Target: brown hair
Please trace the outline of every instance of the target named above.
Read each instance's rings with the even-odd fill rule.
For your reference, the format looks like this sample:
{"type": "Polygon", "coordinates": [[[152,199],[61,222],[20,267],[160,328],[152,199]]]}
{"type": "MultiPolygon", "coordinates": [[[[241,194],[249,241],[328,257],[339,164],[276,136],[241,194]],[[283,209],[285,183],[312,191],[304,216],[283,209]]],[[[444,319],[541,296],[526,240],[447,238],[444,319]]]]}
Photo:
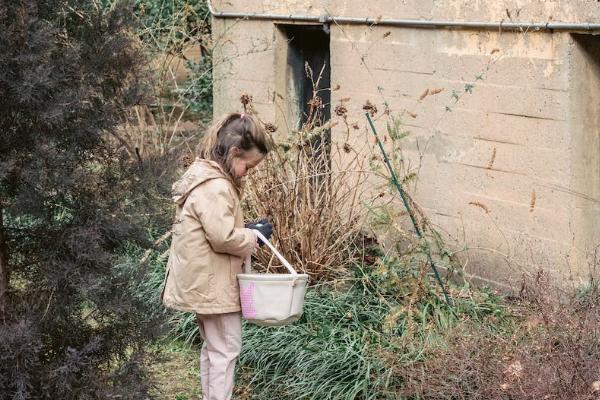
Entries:
{"type": "Polygon", "coordinates": [[[254,149],[265,155],[268,154],[267,137],[263,124],[253,116],[242,113],[231,113],[222,117],[210,127],[206,133],[200,149],[199,157],[205,159],[214,161],[221,165],[225,171],[227,171],[234,182],[239,183],[233,173],[232,166],[232,158],[231,149],[235,147],[244,152],[254,149]]]}

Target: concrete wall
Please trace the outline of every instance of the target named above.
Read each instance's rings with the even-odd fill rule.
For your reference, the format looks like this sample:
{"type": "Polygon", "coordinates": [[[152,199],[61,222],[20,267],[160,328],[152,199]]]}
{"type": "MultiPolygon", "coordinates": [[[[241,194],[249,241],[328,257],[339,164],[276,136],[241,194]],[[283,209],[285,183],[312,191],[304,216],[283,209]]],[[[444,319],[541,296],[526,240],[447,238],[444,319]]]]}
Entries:
{"type": "MultiPolygon", "coordinates": [[[[413,188],[417,201],[449,238],[453,238],[455,249],[470,249],[460,253],[469,273],[491,281],[512,284],[520,279],[522,272],[543,267],[565,282],[579,283],[590,270],[588,262],[600,238],[600,36],[560,33],[401,28],[378,26],[332,26],[330,30],[332,109],[342,102],[348,109],[348,121],[359,123],[361,129],[352,130],[348,143],[357,148],[373,147],[365,127],[363,104],[368,100],[382,112],[387,106],[392,114],[401,117],[403,128],[410,132],[403,150],[413,165],[420,165],[418,184],[413,188]]],[[[342,16],[451,20],[600,22],[600,4],[592,1],[337,1],[233,1],[213,3],[219,11],[234,11],[344,15],[342,16]]],[[[285,126],[285,72],[280,65],[284,44],[274,22],[214,19],[215,59],[215,115],[238,109],[240,93],[251,93],[262,118],[285,126]]],[[[346,140],[344,127],[340,125],[332,130],[333,140],[346,140]]],[[[385,115],[376,122],[380,132],[385,132],[385,115]]]]}

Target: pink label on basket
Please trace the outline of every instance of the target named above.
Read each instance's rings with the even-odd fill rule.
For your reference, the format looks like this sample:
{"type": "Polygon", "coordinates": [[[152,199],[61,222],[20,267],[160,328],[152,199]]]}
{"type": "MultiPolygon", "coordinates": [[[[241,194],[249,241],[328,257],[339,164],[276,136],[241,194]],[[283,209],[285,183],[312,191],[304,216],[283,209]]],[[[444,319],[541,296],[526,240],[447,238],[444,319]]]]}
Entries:
{"type": "Polygon", "coordinates": [[[244,318],[249,319],[254,319],[258,313],[255,308],[254,297],[254,284],[255,283],[251,282],[246,285],[240,285],[240,298],[242,309],[242,313],[244,318]]]}

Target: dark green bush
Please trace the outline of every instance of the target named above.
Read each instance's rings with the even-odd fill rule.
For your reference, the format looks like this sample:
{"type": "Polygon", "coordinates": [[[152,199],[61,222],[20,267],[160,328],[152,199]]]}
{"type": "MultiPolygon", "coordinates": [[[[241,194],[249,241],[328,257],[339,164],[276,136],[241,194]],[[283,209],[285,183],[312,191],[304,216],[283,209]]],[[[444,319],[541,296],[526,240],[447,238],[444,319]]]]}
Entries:
{"type": "Polygon", "coordinates": [[[154,336],[156,326],[146,304],[132,293],[146,273],[143,269],[114,265],[126,242],[145,243],[144,213],[133,209],[145,189],[138,185],[148,167],[123,158],[114,150],[110,135],[121,121],[122,111],[142,100],[139,67],[145,60],[131,34],[134,20],[131,4],[119,3],[107,9],[99,9],[95,1],[41,0],[17,0],[0,4],[0,222],[0,288],[8,286],[8,293],[0,295],[0,399],[93,399],[119,395],[123,398],[141,398],[148,386],[135,365],[144,344],[154,336]]]}

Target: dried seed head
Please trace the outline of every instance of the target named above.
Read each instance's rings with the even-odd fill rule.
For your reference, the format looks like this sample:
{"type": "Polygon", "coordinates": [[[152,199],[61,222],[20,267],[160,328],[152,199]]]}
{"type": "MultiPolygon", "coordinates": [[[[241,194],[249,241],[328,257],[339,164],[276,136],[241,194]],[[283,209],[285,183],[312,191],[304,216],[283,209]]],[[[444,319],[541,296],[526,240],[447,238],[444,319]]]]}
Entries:
{"type": "Polygon", "coordinates": [[[377,107],[374,105],[368,100],[367,100],[365,104],[362,106],[363,110],[368,111],[373,117],[377,112],[377,107]]]}
{"type": "Polygon", "coordinates": [[[533,212],[535,208],[536,202],[536,194],[535,190],[532,190],[530,200],[530,212],[533,212]]]}
{"type": "Polygon", "coordinates": [[[494,147],[492,153],[490,161],[488,162],[487,169],[491,169],[493,167],[495,160],[497,151],[496,147],[494,147]]]}
{"type": "Polygon", "coordinates": [[[480,202],[476,201],[473,201],[468,203],[468,204],[483,209],[486,213],[490,213],[490,209],[484,204],[480,202]]]}
{"type": "Polygon", "coordinates": [[[323,106],[322,100],[320,97],[316,96],[312,98],[306,103],[310,106],[316,108],[322,108],[323,106]]]}
{"type": "Polygon", "coordinates": [[[192,155],[191,154],[187,154],[182,157],[181,161],[183,168],[187,169],[193,162],[194,159],[192,155]]]}
{"type": "Polygon", "coordinates": [[[517,360],[509,365],[504,372],[504,374],[508,379],[515,380],[519,380],[522,375],[523,371],[523,367],[521,363],[517,360]]]}
{"type": "Polygon", "coordinates": [[[245,107],[252,102],[252,96],[246,93],[243,93],[240,98],[240,100],[242,104],[245,107]]]}
{"type": "Polygon", "coordinates": [[[277,126],[271,123],[265,123],[264,126],[266,131],[270,133],[273,133],[277,131],[277,126]]]}
{"type": "Polygon", "coordinates": [[[334,111],[337,116],[346,116],[347,112],[347,108],[345,106],[341,105],[337,105],[334,110],[334,111]]]}

